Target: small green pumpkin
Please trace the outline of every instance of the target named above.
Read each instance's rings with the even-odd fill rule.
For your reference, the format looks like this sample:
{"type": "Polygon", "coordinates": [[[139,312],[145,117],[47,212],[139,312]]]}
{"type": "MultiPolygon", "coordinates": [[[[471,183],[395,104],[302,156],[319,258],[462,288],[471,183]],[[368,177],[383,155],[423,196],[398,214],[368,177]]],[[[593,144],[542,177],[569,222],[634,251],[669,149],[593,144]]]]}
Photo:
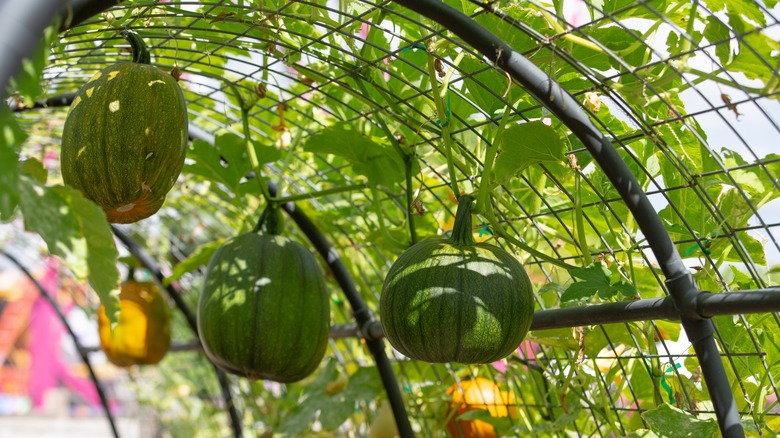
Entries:
{"type": "Polygon", "coordinates": [[[188,141],[188,121],[186,103],[182,92],[173,76],[151,65],[149,53],[140,37],[129,31],[124,33],[133,50],[133,61],[115,64],[96,73],[81,88],[72,102],[64,127],[62,139],[61,169],[64,182],[80,190],[84,196],[101,206],[111,223],[132,223],[150,216],[159,210],[183,167],[188,141]]]}
{"type": "Polygon", "coordinates": [[[469,195],[460,197],[451,238],[421,241],[406,250],[391,267],[385,279],[379,307],[380,321],[390,345],[409,358],[435,363],[454,362],[467,364],[492,362],[505,357],[517,349],[530,328],[533,316],[534,302],[530,280],[522,265],[511,255],[501,248],[487,244],[474,242],[471,227],[471,207],[473,200],[469,195]]]}
{"type": "Polygon", "coordinates": [[[253,379],[266,379],[285,383],[301,380],[315,370],[325,354],[329,332],[330,308],[325,279],[317,260],[305,247],[284,236],[250,232],[234,237],[217,250],[208,265],[204,286],[200,296],[197,319],[199,334],[205,352],[212,362],[226,371],[253,379]]]}

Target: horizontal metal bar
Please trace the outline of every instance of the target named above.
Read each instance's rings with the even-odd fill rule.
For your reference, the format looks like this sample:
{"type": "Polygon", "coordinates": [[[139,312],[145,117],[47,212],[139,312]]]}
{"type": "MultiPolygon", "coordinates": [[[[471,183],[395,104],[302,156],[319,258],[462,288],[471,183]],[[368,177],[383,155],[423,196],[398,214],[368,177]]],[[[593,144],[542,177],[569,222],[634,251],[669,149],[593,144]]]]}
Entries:
{"type": "Polygon", "coordinates": [[[615,323],[620,323],[647,320],[664,319],[679,319],[679,314],[671,297],[647,299],[581,306],[535,311],[531,330],[538,330],[615,323]]]}
{"type": "MultiPolygon", "coordinates": [[[[193,351],[201,351],[202,349],[200,342],[188,342],[190,343],[171,344],[169,350],[170,352],[193,351]]],[[[87,353],[93,353],[101,351],[101,347],[96,345],[94,346],[84,346],[78,349],[80,352],[87,353]]]]}
{"type": "Polygon", "coordinates": [[[719,315],[730,315],[750,313],[763,313],[780,311],[780,287],[773,287],[759,290],[749,290],[737,292],[714,293],[704,292],[698,295],[696,308],[700,316],[707,318],[719,315]]]}
{"type": "MultiPolygon", "coordinates": [[[[673,299],[669,296],[661,298],[646,299],[535,311],[530,331],[604,324],[664,319],[680,320],[679,312],[674,305],[673,299]]],[[[696,297],[696,311],[703,319],[719,315],[731,315],[753,313],[762,313],[780,311],[780,286],[766,289],[716,293],[703,292],[696,297]]],[[[381,324],[377,320],[365,328],[375,336],[382,336],[381,324]]],[[[356,333],[357,327],[349,329],[356,333]]]]}

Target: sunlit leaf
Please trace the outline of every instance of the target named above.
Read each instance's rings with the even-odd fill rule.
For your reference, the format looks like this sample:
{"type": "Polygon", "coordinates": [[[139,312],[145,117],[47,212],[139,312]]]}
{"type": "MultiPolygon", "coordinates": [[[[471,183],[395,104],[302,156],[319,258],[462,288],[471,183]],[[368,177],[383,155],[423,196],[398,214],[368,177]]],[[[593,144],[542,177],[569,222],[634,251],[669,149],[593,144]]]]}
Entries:
{"type": "Polygon", "coordinates": [[[704,419],[700,419],[686,412],[668,404],[664,404],[655,408],[649,410],[641,414],[642,418],[649,424],[652,431],[660,436],[673,437],[709,438],[717,436],[719,431],[718,424],[714,418],[704,419]]]}
{"type": "Polygon", "coordinates": [[[564,159],[563,155],[564,145],[560,138],[554,129],[540,121],[535,121],[511,126],[504,131],[501,137],[500,144],[501,148],[496,158],[494,169],[495,178],[498,183],[502,183],[512,176],[533,165],[543,162],[558,162],[564,159]]]}
{"type": "Polygon", "coordinates": [[[357,174],[367,177],[371,184],[378,185],[391,186],[395,183],[403,180],[405,175],[402,159],[391,147],[382,145],[363,135],[354,126],[339,124],[325,129],[307,138],[304,147],[306,151],[323,154],[330,154],[344,158],[352,165],[352,170],[357,174]]]}
{"type": "Polygon", "coordinates": [[[119,273],[116,265],[118,252],[104,212],[101,208],[86,199],[76,190],[67,186],[43,186],[26,176],[22,176],[19,189],[21,196],[20,203],[26,230],[38,233],[46,243],[50,252],[61,257],[76,277],[82,281],[87,280],[100,297],[101,303],[105,305],[110,320],[115,321],[118,310],[118,293],[119,273]]]}

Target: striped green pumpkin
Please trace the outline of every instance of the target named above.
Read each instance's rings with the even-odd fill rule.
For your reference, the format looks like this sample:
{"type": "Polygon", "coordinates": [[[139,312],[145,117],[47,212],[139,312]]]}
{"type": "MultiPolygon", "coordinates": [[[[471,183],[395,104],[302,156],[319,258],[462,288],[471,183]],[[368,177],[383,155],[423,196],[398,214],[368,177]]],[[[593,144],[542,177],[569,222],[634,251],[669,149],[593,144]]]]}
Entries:
{"type": "Polygon", "coordinates": [[[228,241],[215,252],[209,264],[199,302],[197,320],[199,334],[204,350],[213,363],[226,371],[253,379],[266,379],[285,383],[301,380],[315,370],[325,354],[329,332],[330,310],[325,280],[321,268],[312,254],[303,246],[285,237],[276,235],[261,235],[249,232],[238,236],[228,241]]]}
{"type": "Polygon", "coordinates": [[[127,32],[125,36],[131,44],[134,55],[133,62],[118,63],[95,73],[79,91],[70,107],[62,135],[61,169],[64,182],[80,190],[84,196],[101,206],[111,223],[132,223],[150,216],[159,210],[183,167],[188,141],[188,122],[186,104],[182,91],[172,76],[149,64],[149,54],[142,40],[135,33],[127,32]]]}
{"type": "Polygon", "coordinates": [[[533,317],[534,302],[531,283],[522,265],[510,254],[496,246],[474,242],[471,227],[471,197],[465,195],[460,198],[452,235],[449,239],[429,240],[417,243],[404,252],[391,267],[385,279],[380,300],[380,320],[388,341],[397,350],[410,358],[434,363],[455,362],[467,364],[489,363],[505,357],[518,348],[528,331],[533,317]]]}

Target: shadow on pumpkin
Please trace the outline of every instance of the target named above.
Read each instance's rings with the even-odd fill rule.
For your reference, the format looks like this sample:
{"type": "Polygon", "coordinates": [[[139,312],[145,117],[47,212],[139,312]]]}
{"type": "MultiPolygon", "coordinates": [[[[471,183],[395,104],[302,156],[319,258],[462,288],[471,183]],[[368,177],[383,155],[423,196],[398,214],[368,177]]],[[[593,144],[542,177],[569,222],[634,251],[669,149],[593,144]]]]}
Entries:
{"type": "Polygon", "coordinates": [[[473,249],[460,249],[442,244],[422,259],[413,251],[409,258],[421,261],[417,263],[405,261],[406,252],[396,263],[402,268],[389,274],[382,297],[382,322],[389,340],[400,352],[412,358],[432,362],[488,363],[505,357],[516,349],[527,333],[533,316],[533,297],[530,281],[520,265],[509,255],[494,247],[481,245],[473,249]]]}
{"type": "Polygon", "coordinates": [[[280,381],[294,381],[303,378],[316,368],[325,352],[329,327],[329,306],[324,279],[316,259],[302,246],[284,237],[276,236],[242,235],[226,243],[214,255],[209,265],[203,292],[198,307],[198,329],[204,349],[212,362],[229,372],[255,379],[259,378],[280,381]]]}

